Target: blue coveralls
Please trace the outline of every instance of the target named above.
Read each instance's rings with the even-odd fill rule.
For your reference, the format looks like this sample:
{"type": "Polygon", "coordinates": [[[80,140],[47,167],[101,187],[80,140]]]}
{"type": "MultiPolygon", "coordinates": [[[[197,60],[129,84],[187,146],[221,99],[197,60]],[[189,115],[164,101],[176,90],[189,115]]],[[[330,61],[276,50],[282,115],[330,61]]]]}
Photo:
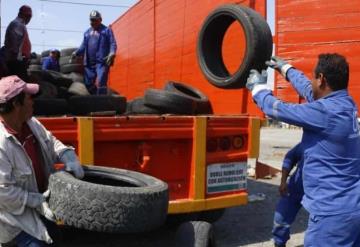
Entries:
{"type": "Polygon", "coordinates": [[[58,60],[50,56],[49,56],[45,58],[44,59],[42,65],[42,70],[50,70],[59,72],[60,70],[60,68],[58,60]]]}
{"type": "Polygon", "coordinates": [[[85,74],[84,78],[85,84],[88,90],[92,94],[97,94],[99,95],[107,93],[107,82],[108,78],[109,66],[105,62],[105,57],[111,53],[115,54],[117,47],[115,39],[111,29],[102,24],[97,31],[90,27],[84,34],[84,38],[82,44],[76,52],[76,56],[83,55],[84,57],[85,74]],[[95,84],[96,79],[99,84],[98,88],[95,84]]]}
{"type": "Polygon", "coordinates": [[[254,95],[254,100],[264,113],[273,118],[303,128],[302,144],[304,152],[303,183],[305,194],[302,201],[302,205],[310,214],[309,221],[304,243],[305,247],[313,246],[334,247],[360,246],[360,144],[359,127],[357,121],[357,107],[346,89],[335,91],[315,101],[314,102],[310,80],[297,70],[292,68],[287,71],[287,77],[300,95],[307,99],[307,104],[290,104],[282,102],[273,96],[271,90],[262,90],[254,95]]]}
{"type": "Polygon", "coordinates": [[[304,194],[302,179],[303,160],[302,157],[303,149],[302,151],[301,143],[299,143],[289,151],[285,156],[283,163],[283,168],[290,172],[297,163],[296,171],[290,176],[288,183],[288,195],[282,196],[278,202],[274,216],[274,224],[272,232],[274,241],[277,245],[285,245],[290,237],[290,226],[294,221],[298,212],[302,206],[301,201],[304,194]]]}

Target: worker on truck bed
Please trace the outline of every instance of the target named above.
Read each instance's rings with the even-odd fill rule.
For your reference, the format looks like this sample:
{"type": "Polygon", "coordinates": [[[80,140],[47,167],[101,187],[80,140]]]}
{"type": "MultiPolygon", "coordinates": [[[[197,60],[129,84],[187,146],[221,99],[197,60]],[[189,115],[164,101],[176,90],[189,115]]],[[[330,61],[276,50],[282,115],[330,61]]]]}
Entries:
{"type": "Polygon", "coordinates": [[[50,70],[59,72],[60,70],[59,61],[60,55],[60,51],[56,49],[51,49],[49,53],[49,56],[45,58],[44,59],[42,63],[42,70],[50,70]]]}
{"type": "Polygon", "coordinates": [[[267,74],[265,70],[260,74],[257,70],[251,70],[246,86],[251,92],[254,100],[266,115],[275,119],[303,128],[302,145],[304,158],[303,175],[304,196],[302,202],[305,209],[310,213],[309,220],[304,242],[305,247],[311,246],[332,247],[360,246],[360,143],[359,128],[357,120],[357,108],[354,101],[347,91],[349,76],[349,66],[345,58],[338,54],[320,54],[314,72],[314,77],[311,81],[301,72],[296,69],[281,58],[274,57],[267,64],[281,73],[307,102],[303,104],[295,104],[285,103],[273,96],[271,91],[267,84],[267,74]]]}
{"type": "Polygon", "coordinates": [[[109,68],[113,63],[117,47],[115,39],[111,29],[102,24],[102,16],[98,11],[94,10],[90,14],[90,21],[91,27],[85,32],[82,44],[72,55],[72,58],[80,55],[84,55],[85,75],[85,85],[90,93],[100,95],[107,94],[107,84],[109,68]]]}
{"type": "Polygon", "coordinates": [[[55,220],[53,212],[49,208],[45,198],[49,196],[47,188],[49,174],[55,172],[54,163],[63,162],[67,170],[72,171],[78,179],[84,177],[84,172],[72,147],[66,146],[54,137],[39,121],[32,117],[33,109],[32,97],[38,92],[39,88],[37,84],[26,83],[16,76],[8,76],[0,79],[0,244],[12,241],[19,247],[30,246],[35,247],[46,246],[53,242],[47,229],[51,222],[55,220]]]}
{"type": "Polygon", "coordinates": [[[301,205],[301,201],[304,194],[303,187],[302,179],[303,159],[303,152],[301,142],[294,147],[290,150],[286,154],[283,162],[282,171],[281,183],[279,187],[279,191],[281,196],[280,200],[278,202],[274,216],[274,224],[272,232],[274,241],[276,247],[285,247],[287,242],[290,238],[290,228],[291,224],[295,221],[296,216],[302,206],[301,205]],[[288,180],[289,174],[297,163],[296,171],[290,176],[289,182],[288,180]]]}
{"type": "Polygon", "coordinates": [[[27,71],[28,66],[31,53],[31,45],[28,34],[26,26],[30,21],[32,17],[32,10],[28,5],[24,5],[20,7],[17,18],[12,21],[8,26],[6,30],[4,46],[3,49],[5,62],[7,66],[8,72],[11,75],[17,75],[24,80],[28,80],[27,71]]]}

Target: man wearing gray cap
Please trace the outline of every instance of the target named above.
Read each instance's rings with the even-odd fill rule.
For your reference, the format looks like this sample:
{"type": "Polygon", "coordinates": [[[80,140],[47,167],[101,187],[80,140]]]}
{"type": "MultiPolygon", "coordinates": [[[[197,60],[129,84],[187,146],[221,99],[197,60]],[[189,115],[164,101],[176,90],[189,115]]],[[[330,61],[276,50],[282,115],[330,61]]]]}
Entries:
{"type": "Polygon", "coordinates": [[[73,172],[76,177],[80,178],[84,177],[84,172],[72,147],[66,146],[54,137],[38,120],[33,117],[33,102],[32,97],[40,90],[37,84],[26,83],[17,76],[9,76],[0,79],[0,245],[12,241],[19,247],[29,246],[34,247],[47,246],[53,242],[47,228],[55,218],[46,201],[50,193],[47,188],[49,174],[55,172],[54,163],[63,162],[66,170],[73,172]]]}
{"type": "Polygon", "coordinates": [[[108,27],[102,24],[102,16],[98,11],[94,10],[90,13],[90,21],[91,27],[85,32],[82,44],[72,55],[72,57],[84,55],[85,75],[84,79],[86,87],[91,94],[102,95],[107,93],[107,83],[109,68],[114,62],[117,46],[112,30],[108,27]]]}

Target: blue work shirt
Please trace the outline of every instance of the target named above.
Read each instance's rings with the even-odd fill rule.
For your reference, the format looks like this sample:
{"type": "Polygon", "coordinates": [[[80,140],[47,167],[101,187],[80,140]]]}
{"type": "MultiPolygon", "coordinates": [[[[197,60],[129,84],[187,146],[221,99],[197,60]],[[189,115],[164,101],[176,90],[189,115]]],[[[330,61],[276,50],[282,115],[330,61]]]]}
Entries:
{"type": "MultiPolygon", "coordinates": [[[[99,34],[99,38],[96,51],[96,63],[99,64],[105,64],[106,61],[105,58],[107,56],[111,53],[116,54],[117,45],[112,31],[111,29],[102,24],[101,25],[98,30],[99,34]]],[[[94,31],[92,27],[91,26],[84,34],[83,42],[79,48],[76,52],[77,57],[78,56],[83,55],[84,57],[84,64],[85,66],[90,65],[88,57],[89,53],[88,48],[89,50],[89,43],[91,35],[90,35],[92,31],[94,31]]]]}
{"type": "Polygon", "coordinates": [[[97,61],[96,57],[97,49],[98,51],[100,33],[96,30],[92,30],[89,35],[89,39],[87,47],[87,56],[89,65],[93,65],[96,64],[97,61]]]}
{"type": "Polygon", "coordinates": [[[43,59],[42,67],[42,70],[50,70],[59,72],[60,70],[60,68],[58,60],[50,56],[49,56],[43,59]]]}
{"type": "Polygon", "coordinates": [[[360,210],[360,143],[359,128],[357,120],[357,108],[352,98],[345,89],[332,92],[324,97],[314,101],[310,80],[297,70],[292,68],[287,71],[287,77],[300,95],[307,99],[308,103],[302,104],[293,104],[285,103],[273,96],[271,90],[263,90],[254,95],[254,100],[264,113],[273,118],[303,128],[302,144],[304,152],[303,182],[305,194],[302,201],[303,206],[313,215],[332,215],[348,213],[360,210]]]}

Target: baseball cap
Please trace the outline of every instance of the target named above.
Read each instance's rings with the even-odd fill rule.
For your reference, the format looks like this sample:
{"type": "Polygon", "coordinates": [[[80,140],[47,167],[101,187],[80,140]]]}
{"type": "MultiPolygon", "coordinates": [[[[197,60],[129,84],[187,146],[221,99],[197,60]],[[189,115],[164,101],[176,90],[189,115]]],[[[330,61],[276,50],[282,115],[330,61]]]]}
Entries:
{"type": "Polygon", "coordinates": [[[39,91],[39,85],[37,84],[27,83],[22,80],[21,80],[18,76],[15,75],[11,76],[3,77],[0,81],[0,103],[5,103],[12,98],[23,92],[34,95],[35,94],[39,91]]]}
{"type": "Polygon", "coordinates": [[[92,12],[91,10],[90,16],[90,20],[93,19],[101,19],[102,17],[100,13],[101,12],[96,11],[98,10],[93,10],[92,12]]]}

